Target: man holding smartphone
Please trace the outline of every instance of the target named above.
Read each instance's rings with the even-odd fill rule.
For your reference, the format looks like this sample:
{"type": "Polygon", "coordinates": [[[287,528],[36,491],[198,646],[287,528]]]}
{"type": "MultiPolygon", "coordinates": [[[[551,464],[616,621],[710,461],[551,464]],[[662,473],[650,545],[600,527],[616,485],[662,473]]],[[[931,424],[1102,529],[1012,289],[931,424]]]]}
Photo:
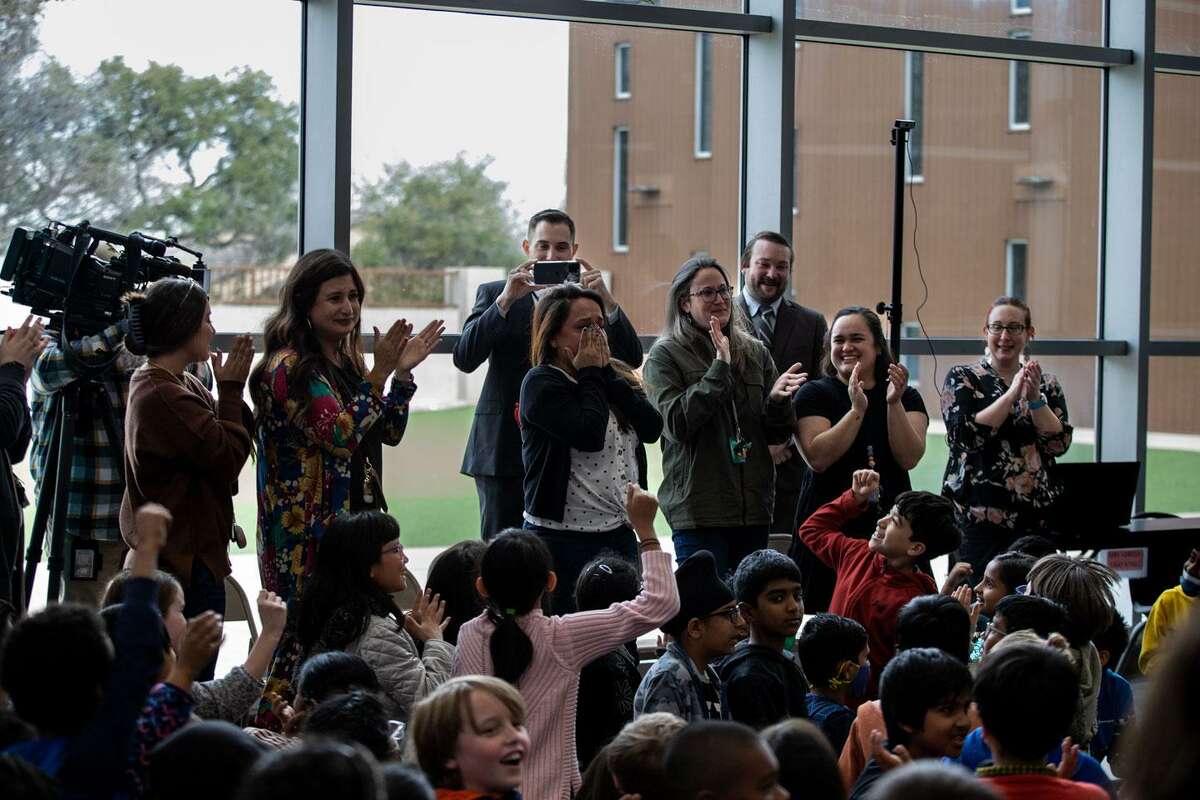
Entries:
{"type": "Polygon", "coordinates": [[[521,384],[531,365],[529,359],[533,313],[539,291],[548,287],[534,282],[535,263],[551,261],[579,261],[579,284],[598,293],[604,302],[611,355],[636,368],[641,364],[643,352],[635,330],[605,284],[601,272],[582,259],[576,259],[575,222],[561,210],[547,209],[532,216],[522,248],[528,259],[510,272],[506,280],[488,282],[479,287],[474,305],[452,354],[457,368],[469,374],[486,361],[488,366],[460,471],[475,478],[480,507],[482,539],[487,540],[506,528],[522,526],[524,505],[521,439],[516,413],[521,384]]]}

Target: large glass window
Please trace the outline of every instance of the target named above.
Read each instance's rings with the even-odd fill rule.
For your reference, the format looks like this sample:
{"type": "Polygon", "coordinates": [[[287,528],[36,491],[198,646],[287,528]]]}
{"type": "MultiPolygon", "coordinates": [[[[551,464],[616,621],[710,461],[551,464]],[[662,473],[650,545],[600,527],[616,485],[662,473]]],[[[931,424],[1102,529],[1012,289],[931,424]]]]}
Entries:
{"type": "Polygon", "coordinates": [[[1058,1],[1041,3],[1027,0],[860,0],[797,0],[797,16],[806,19],[987,36],[1005,37],[1015,24],[1030,29],[1034,38],[1046,41],[1095,45],[1101,44],[1104,19],[1103,2],[1058,1]]]}
{"type": "Polygon", "coordinates": [[[910,180],[922,180],[924,173],[924,52],[906,52],[905,57],[905,107],[904,116],[914,122],[915,126],[909,134],[908,153],[906,160],[906,174],[910,180]]]}
{"type": "MultiPolygon", "coordinates": [[[[919,314],[931,336],[978,336],[991,301],[1006,291],[1005,242],[1028,242],[1024,274],[1039,338],[1095,337],[1099,184],[1100,71],[1035,63],[1029,103],[1040,124],[1024,136],[1006,136],[1006,108],[995,99],[1004,96],[1008,77],[1006,61],[924,54],[924,181],[905,193],[904,322],[915,322],[928,285],[928,300],[919,314]]],[[[797,52],[796,126],[800,128],[798,207],[793,233],[798,253],[794,281],[799,302],[830,314],[844,305],[872,306],[891,295],[893,149],[888,142],[893,119],[905,110],[905,53],[805,42],[797,52]]]]}
{"type": "Polygon", "coordinates": [[[1150,358],[1149,411],[1146,475],[1146,510],[1173,513],[1200,512],[1200,435],[1200,412],[1195,399],[1200,390],[1200,359],[1181,357],[1150,358]]]}
{"type": "Polygon", "coordinates": [[[1200,316],[1197,312],[1197,300],[1200,296],[1200,279],[1196,267],[1196,256],[1200,248],[1200,179],[1200,77],[1160,73],[1155,76],[1155,105],[1152,224],[1151,335],[1158,339],[1200,339],[1200,316]]]}
{"type": "Polygon", "coordinates": [[[1005,295],[1024,299],[1027,295],[1027,268],[1028,242],[1021,240],[1008,240],[1005,246],[1005,295]]]}
{"type": "Polygon", "coordinates": [[[1195,0],[1157,0],[1155,25],[1156,51],[1161,52],[1200,55],[1200,3],[1195,0]]]}
{"type": "Polygon", "coordinates": [[[712,47],[712,33],[696,33],[695,84],[694,147],[696,158],[709,158],[712,154],[713,86],[712,47]]]}
{"type": "Polygon", "coordinates": [[[628,99],[631,95],[631,45],[627,43],[617,43],[614,48],[614,64],[615,98],[620,99],[628,99]]]}
{"type": "MultiPolygon", "coordinates": [[[[1031,63],[1024,61],[1014,61],[1009,61],[1009,81],[1008,104],[1009,111],[1008,126],[1010,131],[1024,131],[1030,129],[1030,97],[1031,63]]],[[[1013,38],[1028,38],[1028,32],[1012,33],[1013,38]]]]}
{"type": "Polygon", "coordinates": [[[629,177],[629,128],[619,127],[614,130],[613,157],[613,250],[623,252],[628,251],[628,215],[629,177]]]}

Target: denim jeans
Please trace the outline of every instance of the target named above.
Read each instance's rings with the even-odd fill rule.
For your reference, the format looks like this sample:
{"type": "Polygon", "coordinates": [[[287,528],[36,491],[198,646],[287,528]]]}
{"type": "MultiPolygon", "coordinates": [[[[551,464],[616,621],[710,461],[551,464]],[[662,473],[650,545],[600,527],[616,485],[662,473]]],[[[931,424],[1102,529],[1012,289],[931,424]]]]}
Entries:
{"type": "Polygon", "coordinates": [[[716,561],[718,575],[726,581],[743,558],[754,551],[767,548],[769,541],[769,525],[758,525],[718,528],[684,529],[673,530],[672,534],[677,564],[682,563],[687,557],[700,550],[707,550],[712,553],[716,561]]]}
{"type": "Polygon", "coordinates": [[[560,531],[537,527],[526,521],[525,528],[537,534],[547,546],[553,558],[554,568],[557,578],[557,587],[551,598],[552,612],[557,615],[571,613],[577,610],[574,593],[576,581],[585,566],[603,552],[613,552],[630,561],[640,570],[636,537],[631,528],[624,526],[605,532],[586,532],[560,531]]]}
{"type": "MultiPolygon", "coordinates": [[[[189,619],[211,610],[223,616],[225,612],[226,600],[225,581],[221,578],[217,578],[199,558],[194,558],[189,585],[185,588],[184,617],[189,619]]],[[[202,682],[214,679],[216,664],[216,656],[195,680],[202,682]]]]}

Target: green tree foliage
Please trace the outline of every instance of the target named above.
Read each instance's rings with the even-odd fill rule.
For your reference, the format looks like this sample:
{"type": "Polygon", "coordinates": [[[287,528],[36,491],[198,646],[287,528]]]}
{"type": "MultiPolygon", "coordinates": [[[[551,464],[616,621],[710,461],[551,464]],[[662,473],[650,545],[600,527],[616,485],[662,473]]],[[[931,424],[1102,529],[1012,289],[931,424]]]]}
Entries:
{"type": "Polygon", "coordinates": [[[404,162],[386,166],[383,178],[356,186],[357,200],[355,230],[361,236],[351,252],[356,263],[362,266],[396,266],[414,268],[438,268],[450,266],[509,266],[522,258],[517,244],[522,236],[517,214],[503,195],[508,184],[487,177],[491,156],[471,163],[461,152],[454,159],[416,168],[404,162]]]}
{"type": "Polygon", "coordinates": [[[173,235],[205,252],[210,262],[274,263],[295,251],[299,165],[297,106],[278,101],[271,77],[247,68],[234,69],[225,77],[186,75],[178,66],[153,64],[138,72],[118,57],[104,61],[93,75],[80,79],[53,59],[37,53],[37,26],[45,0],[0,0],[0,161],[0,221],[6,235],[15,225],[40,226],[49,217],[73,223],[85,218],[104,228],[173,235]]]}

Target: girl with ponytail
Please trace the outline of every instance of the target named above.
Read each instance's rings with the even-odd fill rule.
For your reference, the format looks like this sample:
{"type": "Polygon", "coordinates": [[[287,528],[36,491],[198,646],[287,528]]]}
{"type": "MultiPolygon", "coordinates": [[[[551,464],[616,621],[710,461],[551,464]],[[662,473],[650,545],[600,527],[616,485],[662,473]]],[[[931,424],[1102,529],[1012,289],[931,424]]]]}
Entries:
{"type": "Polygon", "coordinates": [[[526,763],[522,794],[528,800],[565,800],[579,791],[580,783],[575,737],[579,673],[583,666],[618,646],[653,630],[678,613],[679,601],[669,554],[662,552],[654,531],[658,500],[632,483],[626,487],[625,508],[638,539],[644,583],[642,590],[633,600],[611,605],[607,609],[546,617],[541,608],[542,601],[557,585],[550,551],[536,534],[511,528],[490,541],[482,559],[476,587],[486,603],[486,612],[461,626],[454,664],[454,675],[484,674],[498,677],[518,687],[528,708],[526,723],[532,744],[530,758],[526,763]]]}

